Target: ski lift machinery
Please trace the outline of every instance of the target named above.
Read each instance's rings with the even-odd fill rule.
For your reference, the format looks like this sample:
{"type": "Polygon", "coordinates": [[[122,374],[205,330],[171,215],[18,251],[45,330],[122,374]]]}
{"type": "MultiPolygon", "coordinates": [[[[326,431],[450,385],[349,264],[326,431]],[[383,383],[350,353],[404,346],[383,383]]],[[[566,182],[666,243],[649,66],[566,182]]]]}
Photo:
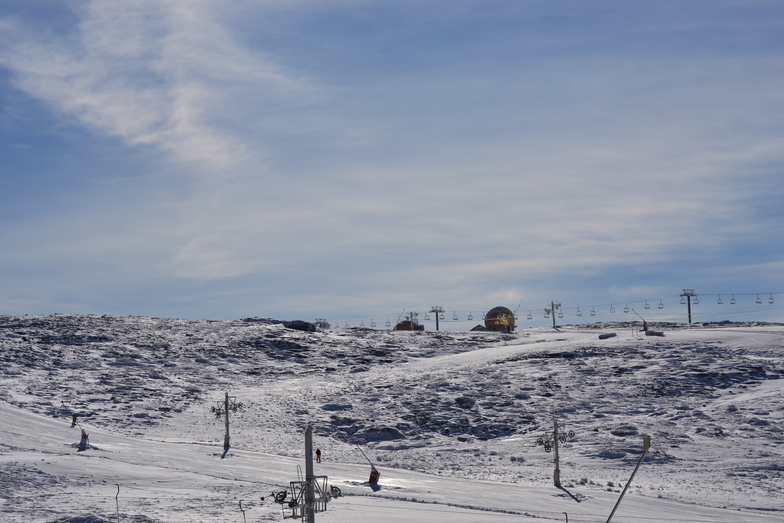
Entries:
{"type": "Polygon", "coordinates": [[[341,496],[341,490],[335,486],[328,486],[328,476],[315,476],[313,470],[312,427],[307,427],[305,435],[306,474],[303,480],[301,468],[297,465],[298,481],[291,481],[289,489],[274,493],[274,500],[281,505],[284,519],[299,519],[306,523],[315,523],[315,513],[326,511],[328,502],[332,499],[341,496]]]}

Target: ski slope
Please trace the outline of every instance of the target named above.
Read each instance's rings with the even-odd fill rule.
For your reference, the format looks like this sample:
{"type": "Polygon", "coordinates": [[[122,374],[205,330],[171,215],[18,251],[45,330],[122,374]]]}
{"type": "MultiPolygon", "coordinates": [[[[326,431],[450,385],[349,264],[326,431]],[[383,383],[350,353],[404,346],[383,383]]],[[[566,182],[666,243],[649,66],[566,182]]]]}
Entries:
{"type": "Polygon", "coordinates": [[[463,522],[542,521],[605,522],[640,455],[643,435],[652,436],[652,447],[613,520],[617,522],[784,522],[784,375],[781,356],[784,339],[783,326],[740,324],[666,328],[665,338],[637,337],[627,325],[615,324],[528,330],[506,335],[487,333],[406,333],[360,330],[308,333],[290,330],[273,321],[198,322],[145,318],[60,315],[0,318],[0,346],[3,362],[0,407],[0,520],[12,522],[98,522],[119,520],[136,522],[227,521],[244,521],[282,521],[282,510],[269,495],[286,487],[304,467],[304,428],[310,424],[325,460],[316,469],[344,492],[316,521],[463,522]],[[576,434],[561,449],[562,489],[552,486],[552,456],[535,443],[551,429],[554,418],[576,434]],[[246,406],[231,417],[231,449],[223,451],[223,422],[208,411],[226,392],[246,406]],[[360,444],[382,473],[377,489],[367,484],[369,466],[355,446],[360,444]],[[69,408],[77,412],[91,444],[80,450],[80,428],[71,426],[69,408]],[[602,332],[617,332],[617,337],[599,341],[602,332]]]}

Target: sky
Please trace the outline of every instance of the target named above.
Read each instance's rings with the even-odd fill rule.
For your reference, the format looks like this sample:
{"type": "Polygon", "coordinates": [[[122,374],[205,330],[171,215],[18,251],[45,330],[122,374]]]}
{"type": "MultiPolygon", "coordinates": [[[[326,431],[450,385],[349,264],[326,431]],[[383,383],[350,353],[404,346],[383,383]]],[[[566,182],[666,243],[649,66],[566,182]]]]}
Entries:
{"type": "Polygon", "coordinates": [[[205,0],[67,1],[5,0],[0,13],[0,314],[84,313],[222,319],[250,316],[352,322],[391,318],[439,305],[464,317],[499,305],[533,311],[541,324],[545,304],[558,301],[574,321],[577,306],[607,310],[661,300],[680,322],[686,317],[677,295],[692,288],[714,307],[709,319],[784,320],[784,6],[774,1],[715,2],[359,1],[220,2],[205,0]],[[739,315],[715,302],[738,293],[739,315]]]}

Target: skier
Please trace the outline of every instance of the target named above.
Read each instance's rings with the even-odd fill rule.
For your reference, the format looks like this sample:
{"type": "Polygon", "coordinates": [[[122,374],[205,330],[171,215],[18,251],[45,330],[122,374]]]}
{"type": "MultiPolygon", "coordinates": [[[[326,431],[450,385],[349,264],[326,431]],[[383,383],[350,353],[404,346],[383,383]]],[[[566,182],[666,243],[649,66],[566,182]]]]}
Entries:
{"type": "Polygon", "coordinates": [[[320,449],[317,448],[315,452],[316,458],[316,462],[319,463],[321,462],[321,453],[320,449]]]}
{"type": "Polygon", "coordinates": [[[76,413],[72,413],[72,423],[71,427],[74,427],[76,424],[77,415],[76,413]]]}

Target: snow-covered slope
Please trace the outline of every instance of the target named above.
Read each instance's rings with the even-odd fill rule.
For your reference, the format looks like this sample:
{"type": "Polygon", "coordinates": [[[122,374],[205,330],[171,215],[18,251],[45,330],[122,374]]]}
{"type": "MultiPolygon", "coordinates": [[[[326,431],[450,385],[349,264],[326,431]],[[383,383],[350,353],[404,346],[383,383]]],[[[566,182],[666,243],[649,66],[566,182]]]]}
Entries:
{"type": "Polygon", "coordinates": [[[325,460],[317,469],[348,495],[333,502],[318,521],[505,521],[529,517],[604,522],[641,453],[642,435],[650,435],[654,444],[613,521],[784,521],[784,363],[784,326],[735,324],[667,328],[664,337],[638,337],[627,325],[611,324],[528,330],[512,334],[474,333],[413,333],[361,330],[307,333],[284,328],[279,322],[255,319],[216,322],[127,317],[53,315],[0,318],[0,417],[0,513],[3,521],[47,521],[92,515],[113,521],[118,502],[122,521],[243,521],[237,502],[242,499],[248,521],[281,520],[281,512],[268,495],[296,478],[302,455],[304,426],[312,425],[325,460]],[[552,428],[554,418],[575,434],[561,449],[562,490],[552,486],[552,456],[535,443],[552,428]],[[223,423],[209,412],[227,391],[245,406],[231,417],[231,450],[223,454],[223,423]],[[359,444],[383,473],[375,492],[366,484],[369,467],[355,445],[359,444]],[[79,452],[79,428],[70,428],[70,407],[90,435],[91,448],[79,452]],[[602,332],[617,332],[617,337],[599,341],[602,332]]]}

